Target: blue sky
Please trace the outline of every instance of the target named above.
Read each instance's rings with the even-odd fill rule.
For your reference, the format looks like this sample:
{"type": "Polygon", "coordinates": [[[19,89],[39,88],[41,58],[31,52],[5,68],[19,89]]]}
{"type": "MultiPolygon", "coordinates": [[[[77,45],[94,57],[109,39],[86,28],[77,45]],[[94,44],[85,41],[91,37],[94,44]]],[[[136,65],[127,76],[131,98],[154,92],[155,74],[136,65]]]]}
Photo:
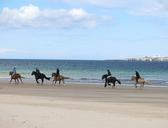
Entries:
{"type": "Polygon", "coordinates": [[[168,56],[168,1],[166,0],[122,0],[60,0],[20,0],[22,1],[14,0],[0,0],[0,58],[37,59],[86,59],[93,60],[116,59],[123,59],[133,57],[142,57],[147,55],[152,56],[157,55],[168,56]]]}

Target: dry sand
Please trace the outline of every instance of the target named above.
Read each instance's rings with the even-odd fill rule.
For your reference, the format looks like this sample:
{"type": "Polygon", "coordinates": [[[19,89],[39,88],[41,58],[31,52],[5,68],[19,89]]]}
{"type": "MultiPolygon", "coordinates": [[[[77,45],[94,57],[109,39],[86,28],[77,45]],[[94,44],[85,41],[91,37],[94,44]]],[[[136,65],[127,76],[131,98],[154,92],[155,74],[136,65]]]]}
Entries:
{"type": "Polygon", "coordinates": [[[168,128],[168,88],[160,88],[146,87],[143,89],[136,89],[132,87],[121,86],[117,86],[117,88],[113,89],[109,87],[105,88],[99,85],[70,84],[62,86],[54,86],[50,84],[41,85],[37,85],[33,83],[29,83],[21,85],[16,85],[1,81],[0,84],[0,128],[168,128]]]}

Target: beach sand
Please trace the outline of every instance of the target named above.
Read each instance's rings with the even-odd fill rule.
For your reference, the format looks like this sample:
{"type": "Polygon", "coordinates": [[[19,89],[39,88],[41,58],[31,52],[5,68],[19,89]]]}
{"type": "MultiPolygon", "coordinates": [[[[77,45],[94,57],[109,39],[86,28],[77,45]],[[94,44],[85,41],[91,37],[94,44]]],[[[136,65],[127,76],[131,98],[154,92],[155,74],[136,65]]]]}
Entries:
{"type": "Polygon", "coordinates": [[[142,89],[132,87],[122,86],[118,86],[113,89],[110,87],[105,88],[99,85],[79,84],[67,84],[60,86],[58,85],[54,86],[48,83],[43,85],[37,85],[34,83],[29,82],[22,85],[9,84],[8,82],[2,81],[0,83],[0,128],[168,128],[168,88],[164,87],[146,87],[142,89]]]}

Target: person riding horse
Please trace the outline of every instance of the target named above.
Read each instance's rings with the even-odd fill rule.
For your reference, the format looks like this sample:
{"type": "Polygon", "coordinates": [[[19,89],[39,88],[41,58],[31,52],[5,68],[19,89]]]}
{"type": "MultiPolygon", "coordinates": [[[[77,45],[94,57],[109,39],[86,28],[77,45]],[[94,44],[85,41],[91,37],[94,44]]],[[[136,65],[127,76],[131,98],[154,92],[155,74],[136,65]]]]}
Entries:
{"type": "Polygon", "coordinates": [[[14,67],[12,71],[12,76],[16,74],[16,67],[14,67]]]}
{"type": "Polygon", "coordinates": [[[19,84],[19,79],[21,83],[23,83],[22,78],[25,78],[23,77],[18,73],[16,71],[16,67],[13,67],[12,71],[9,72],[9,74],[11,77],[10,84],[14,78],[16,84],[19,84]]]}
{"type": "Polygon", "coordinates": [[[56,74],[56,76],[59,76],[60,75],[60,71],[57,67],[56,74]]]}
{"type": "Polygon", "coordinates": [[[137,84],[138,83],[138,79],[142,78],[141,77],[138,71],[135,71],[136,79],[137,84]]]}
{"type": "MultiPolygon", "coordinates": [[[[107,78],[113,77],[112,76],[112,75],[109,69],[107,69],[107,78]]],[[[110,85],[109,81],[108,84],[109,85],[110,85]]],[[[107,81],[106,80],[106,82],[107,82],[107,81]]]]}
{"type": "Polygon", "coordinates": [[[36,71],[39,75],[40,74],[40,70],[37,68],[36,67],[36,71]]]}
{"type": "Polygon", "coordinates": [[[112,75],[109,69],[107,71],[108,76],[112,76],[112,75]]]}

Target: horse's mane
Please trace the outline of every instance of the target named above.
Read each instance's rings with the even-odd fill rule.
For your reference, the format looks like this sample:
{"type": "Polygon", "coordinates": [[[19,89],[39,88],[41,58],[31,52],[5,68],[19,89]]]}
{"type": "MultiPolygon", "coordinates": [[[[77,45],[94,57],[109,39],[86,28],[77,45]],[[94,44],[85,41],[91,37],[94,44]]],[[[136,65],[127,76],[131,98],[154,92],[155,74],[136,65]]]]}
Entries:
{"type": "Polygon", "coordinates": [[[102,74],[102,80],[107,78],[108,74],[104,74],[103,76],[102,74]]]}

